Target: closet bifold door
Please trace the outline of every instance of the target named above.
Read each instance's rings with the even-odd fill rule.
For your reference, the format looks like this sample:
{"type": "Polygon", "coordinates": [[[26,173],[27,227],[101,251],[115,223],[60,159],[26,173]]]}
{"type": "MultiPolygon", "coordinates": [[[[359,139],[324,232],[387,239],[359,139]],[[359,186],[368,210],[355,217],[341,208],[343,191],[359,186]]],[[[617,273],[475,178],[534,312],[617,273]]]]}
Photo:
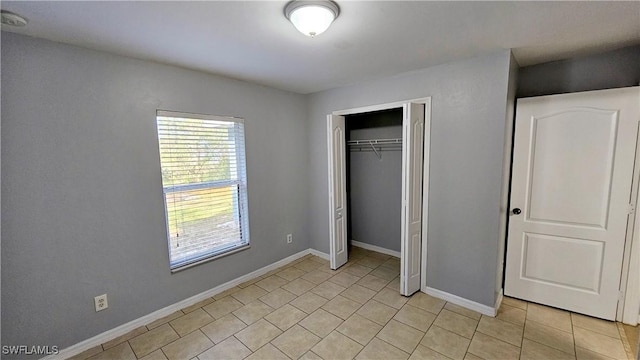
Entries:
{"type": "Polygon", "coordinates": [[[348,259],[347,242],[346,169],[346,151],[345,116],[328,115],[327,119],[328,125],[328,157],[330,212],[330,267],[335,270],[346,263],[348,259]]]}
{"type": "Polygon", "coordinates": [[[425,104],[408,103],[403,105],[403,118],[402,183],[401,252],[400,291],[402,295],[409,296],[420,289],[421,281],[421,268],[422,219],[423,156],[425,113],[425,104]]]}

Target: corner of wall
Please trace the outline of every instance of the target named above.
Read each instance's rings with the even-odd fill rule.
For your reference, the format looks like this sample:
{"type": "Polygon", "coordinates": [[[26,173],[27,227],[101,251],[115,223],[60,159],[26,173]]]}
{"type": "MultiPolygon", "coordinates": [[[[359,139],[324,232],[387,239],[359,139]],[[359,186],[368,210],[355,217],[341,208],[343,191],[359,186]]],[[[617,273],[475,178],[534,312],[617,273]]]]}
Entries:
{"type": "Polygon", "coordinates": [[[505,121],[502,186],[499,217],[499,230],[495,295],[496,300],[501,298],[503,291],[504,267],[506,259],[506,246],[508,231],[508,221],[511,174],[513,143],[513,136],[515,112],[515,101],[518,79],[519,66],[511,50],[509,50],[509,58],[507,70],[507,83],[505,121]]]}

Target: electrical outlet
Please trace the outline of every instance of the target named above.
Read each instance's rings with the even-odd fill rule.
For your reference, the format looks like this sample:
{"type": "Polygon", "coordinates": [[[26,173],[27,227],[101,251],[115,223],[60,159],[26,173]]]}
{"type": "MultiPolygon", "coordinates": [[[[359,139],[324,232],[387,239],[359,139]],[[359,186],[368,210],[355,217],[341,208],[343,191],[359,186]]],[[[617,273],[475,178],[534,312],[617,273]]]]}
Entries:
{"type": "Polygon", "coordinates": [[[288,234],[286,237],[288,245],[289,244],[293,243],[292,242],[292,234],[288,234]]]}
{"type": "Polygon", "coordinates": [[[94,298],[95,306],[95,311],[97,312],[108,308],[107,294],[104,294],[97,296],[94,298]]]}

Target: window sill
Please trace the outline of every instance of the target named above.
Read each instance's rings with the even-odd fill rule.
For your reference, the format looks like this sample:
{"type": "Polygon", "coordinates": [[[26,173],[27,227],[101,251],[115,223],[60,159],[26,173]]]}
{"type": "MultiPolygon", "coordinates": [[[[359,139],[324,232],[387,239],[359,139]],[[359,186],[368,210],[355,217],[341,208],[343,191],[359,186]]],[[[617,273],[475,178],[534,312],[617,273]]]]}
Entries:
{"type": "Polygon", "coordinates": [[[175,273],[201,264],[221,258],[227,256],[249,249],[251,246],[248,244],[243,246],[230,250],[226,252],[199,260],[171,269],[171,273],[175,273]]]}

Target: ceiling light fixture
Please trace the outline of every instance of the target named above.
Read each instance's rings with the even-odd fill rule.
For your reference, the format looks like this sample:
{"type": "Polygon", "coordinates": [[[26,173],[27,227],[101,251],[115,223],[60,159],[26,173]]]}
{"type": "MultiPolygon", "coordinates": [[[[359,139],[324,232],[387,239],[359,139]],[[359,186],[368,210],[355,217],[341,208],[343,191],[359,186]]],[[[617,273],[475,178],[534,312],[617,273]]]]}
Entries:
{"type": "Polygon", "coordinates": [[[328,0],[309,1],[303,0],[295,0],[288,3],[284,10],[285,15],[300,32],[308,36],[313,37],[324,32],[338,16],[340,11],[339,6],[334,1],[328,0]]]}
{"type": "Polygon", "coordinates": [[[0,20],[1,24],[6,25],[12,26],[21,27],[26,25],[28,21],[27,19],[19,15],[6,10],[0,10],[0,20]]]}

